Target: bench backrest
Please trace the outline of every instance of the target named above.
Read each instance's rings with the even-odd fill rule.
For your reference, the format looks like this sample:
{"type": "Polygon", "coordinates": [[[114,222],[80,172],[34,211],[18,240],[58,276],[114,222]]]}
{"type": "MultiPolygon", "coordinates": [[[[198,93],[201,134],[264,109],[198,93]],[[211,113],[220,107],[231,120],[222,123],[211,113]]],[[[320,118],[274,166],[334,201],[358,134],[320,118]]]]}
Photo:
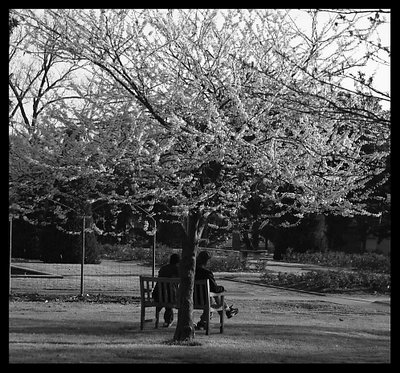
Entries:
{"type": "MultiPolygon", "coordinates": [[[[140,288],[142,304],[146,307],[155,306],[175,308],[178,308],[179,304],[179,287],[180,279],[178,278],[152,277],[146,276],[140,276],[140,288]],[[153,292],[157,285],[156,296],[153,300],[153,292]]],[[[194,286],[193,305],[194,309],[204,309],[210,306],[210,295],[209,280],[196,280],[194,286]]]]}

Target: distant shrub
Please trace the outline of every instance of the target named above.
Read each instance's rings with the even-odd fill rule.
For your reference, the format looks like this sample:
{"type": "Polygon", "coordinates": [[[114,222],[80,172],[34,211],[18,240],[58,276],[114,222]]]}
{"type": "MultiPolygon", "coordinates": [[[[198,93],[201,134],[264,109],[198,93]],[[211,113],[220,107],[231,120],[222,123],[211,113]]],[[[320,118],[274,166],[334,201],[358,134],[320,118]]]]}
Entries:
{"type": "Polygon", "coordinates": [[[338,292],[360,290],[368,292],[375,292],[385,294],[390,293],[391,285],[390,275],[363,271],[343,271],[322,270],[320,271],[312,271],[301,273],[284,273],[280,272],[277,274],[270,271],[265,271],[261,277],[263,282],[271,285],[289,287],[304,290],[324,292],[338,292]]]}
{"type": "Polygon", "coordinates": [[[298,253],[288,248],[284,261],[301,263],[316,264],[324,266],[350,268],[361,270],[370,271],[378,273],[390,273],[390,257],[380,254],[375,253],[353,254],[342,252],[333,251],[323,252],[310,252],[298,253]]]}
{"type": "MultiPolygon", "coordinates": [[[[106,259],[119,260],[123,261],[136,260],[144,262],[148,265],[152,265],[152,248],[134,247],[128,244],[111,244],[107,243],[102,245],[100,250],[101,258],[106,259]]],[[[208,266],[212,271],[217,272],[223,271],[227,272],[243,270],[244,268],[236,252],[231,253],[217,254],[213,254],[208,266]]],[[[157,244],[155,255],[155,261],[157,266],[160,266],[169,263],[169,258],[172,253],[177,253],[181,255],[181,249],[175,249],[163,244],[157,244]]]]}
{"type": "MultiPolygon", "coordinates": [[[[66,232],[60,230],[54,225],[49,225],[44,227],[40,231],[39,240],[39,244],[41,251],[41,258],[44,262],[51,263],[80,263],[82,258],[82,236],[65,233],[66,232]]],[[[99,250],[100,252],[100,245],[97,241],[95,234],[93,232],[85,234],[85,264],[96,264],[100,263],[99,250]]]]}
{"type": "Polygon", "coordinates": [[[134,247],[129,244],[107,244],[102,244],[101,251],[101,257],[105,259],[119,260],[123,261],[136,260],[148,260],[151,256],[151,249],[147,248],[139,247],[134,247]]]}
{"type": "Polygon", "coordinates": [[[233,253],[229,253],[222,255],[218,255],[214,254],[209,262],[208,267],[211,271],[216,272],[231,272],[244,270],[244,264],[240,260],[238,256],[235,252],[231,252],[233,253]]]}
{"type": "Polygon", "coordinates": [[[12,255],[14,258],[37,259],[41,259],[41,252],[39,244],[39,229],[35,226],[27,222],[22,219],[13,219],[12,226],[13,231],[12,234],[12,255]]]}
{"type": "MultiPolygon", "coordinates": [[[[101,257],[105,259],[110,259],[115,260],[126,261],[135,260],[142,261],[150,265],[152,264],[152,248],[144,247],[137,247],[130,244],[111,244],[107,243],[102,245],[101,250],[101,257]]],[[[158,244],[156,248],[155,255],[155,260],[157,265],[168,264],[170,255],[175,251],[164,244],[158,244]]]]}
{"type": "Polygon", "coordinates": [[[390,257],[381,254],[373,253],[369,253],[361,255],[353,255],[352,262],[353,267],[361,270],[372,271],[378,273],[387,273],[387,274],[391,272],[391,266],[390,257]]]}
{"type": "MultiPolygon", "coordinates": [[[[180,250],[174,250],[170,247],[168,245],[162,244],[158,244],[156,250],[155,261],[157,265],[161,265],[168,264],[170,259],[171,254],[176,253],[181,254],[180,250]]],[[[152,261],[152,256],[151,254],[150,260],[152,261]]]]}

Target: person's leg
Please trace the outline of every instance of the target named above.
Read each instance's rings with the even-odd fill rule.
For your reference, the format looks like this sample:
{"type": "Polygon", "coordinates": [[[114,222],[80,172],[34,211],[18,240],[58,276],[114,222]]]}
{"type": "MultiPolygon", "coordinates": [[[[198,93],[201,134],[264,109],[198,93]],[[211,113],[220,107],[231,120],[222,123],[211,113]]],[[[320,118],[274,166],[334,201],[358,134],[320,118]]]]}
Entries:
{"type": "Polygon", "coordinates": [[[155,320],[156,318],[155,323],[155,328],[158,328],[159,322],[159,315],[162,308],[163,307],[156,307],[156,315],[155,320]]]}
{"type": "MultiPolygon", "coordinates": [[[[195,328],[198,330],[203,329],[206,327],[207,321],[207,312],[205,311],[201,314],[200,319],[201,320],[197,323],[195,328]]],[[[215,307],[216,305],[216,301],[213,296],[211,299],[211,307],[215,307]]],[[[209,318],[211,321],[212,316],[212,312],[210,309],[210,314],[209,318]]]]}
{"type": "Polygon", "coordinates": [[[172,308],[165,308],[164,317],[164,326],[166,327],[171,325],[173,321],[174,317],[173,310],[172,308]]]}
{"type": "MultiPolygon", "coordinates": [[[[201,314],[200,319],[200,321],[195,325],[195,329],[197,330],[204,329],[206,328],[207,320],[207,311],[205,311],[201,314]]],[[[212,314],[211,310],[210,313],[210,319],[211,321],[212,314]]]]}
{"type": "MultiPolygon", "coordinates": [[[[205,323],[207,320],[207,313],[205,310],[200,317],[200,322],[201,322],[205,323]]],[[[212,316],[212,311],[210,311],[210,315],[209,319],[211,320],[212,316]]]]}

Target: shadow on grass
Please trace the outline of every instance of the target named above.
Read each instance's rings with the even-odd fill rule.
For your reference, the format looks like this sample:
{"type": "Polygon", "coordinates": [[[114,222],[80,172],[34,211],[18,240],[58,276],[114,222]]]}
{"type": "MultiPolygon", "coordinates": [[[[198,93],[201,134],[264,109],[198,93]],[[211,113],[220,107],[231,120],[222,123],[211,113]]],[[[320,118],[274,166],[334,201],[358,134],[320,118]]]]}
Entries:
{"type": "Polygon", "coordinates": [[[195,339],[190,346],[177,343],[171,343],[175,328],[154,328],[154,322],[146,322],[144,330],[140,330],[139,322],[76,319],[49,320],[45,317],[38,319],[15,317],[11,314],[9,320],[9,340],[10,362],[118,362],[141,363],[257,363],[374,362],[386,363],[390,361],[390,331],[343,326],[309,325],[246,323],[227,323],[224,333],[220,335],[217,324],[211,326],[210,335],[206,336],[204,331],[196,332],[195,339]]]}
{"type": "MultiPolygon", "coordinates": [[[[117,335],[120,339],[129,338],[131,343],[137,341],[141,343],[146,339],[151,345],[153,340],[164,337],[167,344],[174,345],[171,341],[176,327],[165,328],[161,327],[155,329],[153,322],[146,322],[142,331],[138,322],[89,320],[54,320],[50,321],[45,319],[14,319],[11,314],[9,320],[9,333],[18,334],[43,335],[88,336],[102,336],[106,338],[117,335]]],[[[230,345],[234,345],[243,340],[256,341],[268,338],[289,339],[293,341],[305,341],[311,337],[315,341],[325,341],[327,334],[331,341],[338,338],[368,339],[368,335],[374,338],[380,337],[389,338],[391,330],[374,330],[364,331],[360,329],[350,329],[346,326],[337,326],[270,324],[262,324],[236,323],[234,324],[226,325],[224,333],[220,335],[218,324],[211,326],[210,335],[206,336],[204,331],[196,331],[195,336],[207,340],[226,340],[230,345]]]]}

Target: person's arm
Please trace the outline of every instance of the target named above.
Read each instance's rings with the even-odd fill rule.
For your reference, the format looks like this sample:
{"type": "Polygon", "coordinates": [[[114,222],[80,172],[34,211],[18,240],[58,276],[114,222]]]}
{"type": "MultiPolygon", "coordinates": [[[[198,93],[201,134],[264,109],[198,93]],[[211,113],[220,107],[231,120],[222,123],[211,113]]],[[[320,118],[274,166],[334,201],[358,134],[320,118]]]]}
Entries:
{"type": "Polygon", "coordinates": [[[208,276],[210,287],[210,291],[215,293],[219,293],[225,291],[224,287],[221,285],[217,285],[213,274],[210,270],[209,272],[209,276],[208,276]]]}

